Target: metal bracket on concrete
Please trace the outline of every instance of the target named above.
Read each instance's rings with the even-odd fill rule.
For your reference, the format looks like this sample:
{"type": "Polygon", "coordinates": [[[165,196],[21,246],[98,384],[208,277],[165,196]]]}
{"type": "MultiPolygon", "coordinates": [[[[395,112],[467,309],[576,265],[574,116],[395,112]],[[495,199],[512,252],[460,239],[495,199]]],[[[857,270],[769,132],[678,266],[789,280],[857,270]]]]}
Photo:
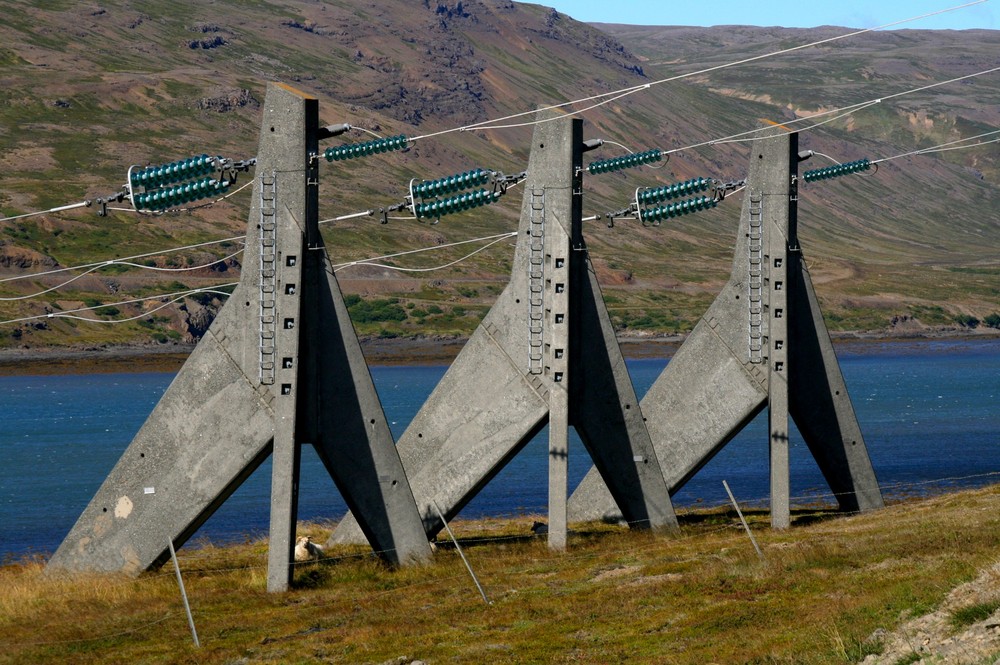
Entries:
{"type": "MultiPolygon", "coordinates": [[[[883,507],[883,499],[810,278],[798,244],[796,183],[798,158],[798,135],[775,130],[775,134],[757,140],[752,147],[750,168],[730,280],[640,403],[671,493],[675,493],[764,408],[769,406],[772,526],[783,529],[790,524],[788,446],[788,416],[793,418],[843,511],[864,511],[883,507]]],[[[599,473],[592,468],[570,499],[569,518],[576,520],[612,518],[620,514],[599,473]]]]}
{"type": "MultiPolygon", "coordinates": [[[[444,526],[434,506],[440,506],[446,519],[452,519],[545,424],[549,423],[549,544],[554,550],[566,547],[566,473],[568,426],[575,427],[629,525],[640,528],[675,528],[677,523],[660,467],[599,289],[582,236],[580,183],[583,146],[582,121],[567,117],[535,126],[511,281],[398,442],[398,448],[428,535],[436,534],[444,526]]],[[[360,535],[350,514],[340,523],[330,542],[354,542],[360,535]]]]}
{"type": "Polygon", "coordinates": [[[240,284],[47,566],[51,569],[139,572],[163,564],[170,555],[164,543],[183,544],[272,452],[273,456],[268,591],[283,591],[289,586],[297,511],[300,445],[311,442],[352,511],[361,518],[363,534],[379,554],[395,564],[423,559],[431,555],[424,529],[327,254],[310,250],[319,246],[317,181],[318,101],[286,86],[272,83],[266,94],[257,163],[257,175],[240,284]]]}

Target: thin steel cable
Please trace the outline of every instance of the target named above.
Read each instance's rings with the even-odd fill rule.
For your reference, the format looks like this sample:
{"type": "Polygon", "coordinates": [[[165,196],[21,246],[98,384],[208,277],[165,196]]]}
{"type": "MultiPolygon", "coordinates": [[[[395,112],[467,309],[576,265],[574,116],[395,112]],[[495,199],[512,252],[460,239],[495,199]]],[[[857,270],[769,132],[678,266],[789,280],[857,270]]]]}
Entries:
{"type": "Polygon", "coordinates": [[[92,203],[88,201],[87,201],[61,206],[42,211],[31,212],[3,218],[0,218],[0,222],[10,221],[38,215],[47,214],[74,209],[91,205],[92,203]]]}
{"type": "MultiPolygon", "coordinates": [[[[776,125],[791,125],[832,114],[842,113],[835,118],[827,120],[805,128],[800,131],[805,131],[819,126],[888,100],[924,91],[945,85],[1000,71],[1000,66],[989,69],[915,88],[814,114],[780,122],[772,121],[776,125]]],[[[732,142],[737,138],[769,130],[773,127],[763,127],[741,132],[719,139],[713,139],[683,147],[666,150],[663,154],[672,154],[706,146],[732,142]]]]}
{"type": "Polygon", "coordinates": [[[511,232],[500,237],[464,256],[453,261],[438,266],[426,268],[406,268],[377,263],[370,261],[364,261],[352,262],[335,269],[334,272],[338,272],[349,267],[363,265],[384,268],[394,270],[401,272],[411,272],[415,273],[426,272],[430,272],[444,269],[462,262],[504,240],[517,235],[517,232],[511,232]]]}
{"type": "Polygon", "coordinates": [[[84,269],[109,265],[119,261],[128,261],[193,249],[229,242],[245,240],[246,236],[242,235],[218,240],[208,241],[170,249],[153,251],[127,257],[96,262],[75,266],[13,276],[0,279],[0,283],[13,281],[84,269]]]}
{"type": "MultiPolygon", "coordinates": [[[[440,131],[411,138],[411,142],[459,131],[468,131],[476,129],[486,130],[518,125],[493,125],[540,112],[556,110],[609,97],[625,96],[654,86],[753,62],[821,45],[875,31],[881,30],[984,3],[988,0],[975,0],[975,1],[873,27],[859,30],[833,37],[732,62],[669,77],[643,84],[624,88],[530,111],[521,112],[495,119],[440,131]]],[[[573,115],[589,109],[569,113],[573,115]]],[[[522,124],[529,125],[535,123],[529,122],[522,124]]],[[[543,122],[547,120],[533,122],[543,122]]]]}
{"type": "Polygon", "coordinates": [[[335,264],[331,266],[336,271],[343,267],[345,267],[365,261],[375,261],[409,255],[424,252],[442,249],[489,240],[509,238],[517,235],[517,232],[508,232],[506,233],[493,235],[469,240],[461,241],[400,252],[378,256],[358,261],[354,261],[335,264]]]}
{"type": "MultiPolygon", "coordinates": [[[[928,153],[938,152],[947,147],[988,136],[994,135],[1000,133],[1000,130],[994,130],[974,136],[955,140],[929,147],[910,151],[901,154],[872,161],[872,164],[882,163],[909,156],[928,153]]],[[[993,139],[993,140],[965,146],[961,146],[946,149],[962,149],[978,147],[984,145],[995,142],[1000,139],[993,139]]]]}
{"type": "MultiPolygon", "coordinates": [[[[127,305],[156,300],[174,298],[173,302],[193,294],[205,292],[217,293],[228,296],[232,294],[215,290],[223,287],[238,286],[238,282],[232,282],[213,286],[145,297],[92,306],[13,319],[4,321],[0,321],[0,325],[41,319],[66,318],[82,320],[95,323],[120,323],[126,320],[96,320],[72,315],[78,312],[91,311],[108,307],[116,307],[120,305],[127,305]]],[[[150,312],[145,312],[140,315],[127,320],[133,320],[147,316],[150,312]]],[[[150,311],[157,311],[172,303],[165,304],[150,311]]]]}
{"type": "Polygon", "coordinates": [[[89,637],[64,640],[46,641],[30,642],[20,643],[12,646],[44,646],[82,643],[91,642],[130,635],[162,623],[173,617],[176,613],[170,612],[160,619],[147,623],[131,629],[114,633],[98,635],[89,637]]]}
{"type": "Polygon", "coordinates": [[[57,285],[33,294],[14,297],[0,297],[0,302],[7,302],[32,299],[53,291],[58,290],[87,275],[102,268],[113,265],[120,265],[133,267],[146,270],[165,272],[183,272],[204,269],[238,256],[243,250],[239,251],[206,264],[195,266],[179,268],[163,268],[155,266],[150,266],[124,261],[111,261],[95,266],[76,276],[57,285]]]}

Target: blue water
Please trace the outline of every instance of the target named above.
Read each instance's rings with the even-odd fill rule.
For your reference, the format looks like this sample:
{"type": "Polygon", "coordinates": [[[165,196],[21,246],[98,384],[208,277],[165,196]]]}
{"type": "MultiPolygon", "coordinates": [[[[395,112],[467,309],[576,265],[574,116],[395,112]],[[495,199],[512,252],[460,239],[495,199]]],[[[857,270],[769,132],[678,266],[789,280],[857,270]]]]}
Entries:
{"type": "MultiPolygon", "coordinates": [[[[1000,482],[1000,339],[977,342],[932,342],[840,348],[838,354],[880,484],[889,498],[1000,482]]],[[[55,551],[173,378],[171,373],[0,377],[0,399],[3,427],[0,435],[0,558],[55,551]]],[[[742,503],[766,503],[768,492],[767,419],[765,410],[674,497],[677,507],[725,504],[724,478],[742,503]]],[[[464,517],[546,512],[547,499],[547,433],[543,431],[462,511],[464,517]]],[[[196,537],[229,542],[266,533],[268,521],[270,465],[266,462],[200,530],[196,537]]],[[[394,434],[399,437],[447,367],[375,367],[371,372],[394,434]]],[[[299,518],[306,520],[337,519],[346,511],[343,502],[311,447],[304,446],[299,518]]],[[[831,502],[826,485],[798,432],[793,432],[791,472],[793,503],[831,502]]],[[[629,367],[637,393],[643,394],[666,365],[666,359],[630,360],[629,367]]],[[[591,464],[584,448],[574,436],[570,450],[570,487],[575,487],[591,464]]]]}

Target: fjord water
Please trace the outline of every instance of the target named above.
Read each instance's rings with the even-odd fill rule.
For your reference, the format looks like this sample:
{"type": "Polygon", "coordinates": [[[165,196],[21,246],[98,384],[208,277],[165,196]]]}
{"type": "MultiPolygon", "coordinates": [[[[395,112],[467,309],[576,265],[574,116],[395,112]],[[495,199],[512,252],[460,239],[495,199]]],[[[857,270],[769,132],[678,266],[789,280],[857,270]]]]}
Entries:
{"type": "MultiPolygon", "coordinates": [[[[882,490],[889,499],[1000,482],[1000,340],[845,345],[837,348],[842,367],[882,490]]],[[[0,441],[0,559],[55,551],[173,378],[173,373],[114,374],[0,377],[0,406],[3,424],[0,441]]],[[[677,507],[723,504],[727,499],[721,481],[727,480],[740,502],[766,506],[769,493],[766,410],[728,445],[673,498],[677,507]]],[[[463,517],[528,513],[545,515],[547,500],[546,431],[541,432],[462,512],[463,517]]],[[[237,540],[267,533],[270,469],[267,461],[194,536],[218,542],[237,540]]],[[[371,371],[394,435],[398,437],[446,370],[443,366],[374,366],[371,371]]],[[[338,519],[346,509],[334,485],[310,446],[304,447],[299,517],[304,520],[338,519]]],[[[791,472],[793,505],[833,504],[829,490],[798,433],[793,430],[791,472]]],[[[663,369],[667,359],[641,359],[628,362],[636,392],[642,396],[663,369]]],[[[570,487],[575,487],[591,464],[575,433],[570,448],[570,487]]]]}

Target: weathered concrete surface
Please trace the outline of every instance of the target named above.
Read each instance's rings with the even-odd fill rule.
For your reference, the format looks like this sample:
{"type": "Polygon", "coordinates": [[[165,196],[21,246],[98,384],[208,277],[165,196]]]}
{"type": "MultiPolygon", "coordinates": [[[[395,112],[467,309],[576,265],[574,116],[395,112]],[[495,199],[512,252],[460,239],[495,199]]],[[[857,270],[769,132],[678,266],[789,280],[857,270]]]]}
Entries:
{"type": "Polygon", "coordinates": [[[308,248],[309,238],[318,239],[315,177],[317,101],[283,85],[270,85],[265,103],[253,202],[240,284],[49,563],[49,569],[138,572],[162,564],[168,557],[168,539],[180,547],[275,448],[268,588],[282,591],[290,578],[298,483],[299,445],[312,441],[346,499],[364,517],[365,533],[376,550],[390,561],[403,562],[427,557],[430,552],[419,516],[325,250],[308,248]]]}
{"type": "MultiPolygon", "coordinates": [[[[672,528],[677,524],[663,477],[592,270],[580,230],[579,169],[582,152],[582,124],[568,118],[537,125],[533,138],[511,281],[398,442],[398,448],[428,535],[432,537],[443,527],[437,511],[451,520],[549,420],[554,390],[561,391],[565,418],[550,424],[561,430],[550,443],[558,458],[566,426],[575,426],[620,502],[629,521],[637,527],[672,528]]],[[[348,514],[331,537],[331,543],[356,541],[360,535],[353,517],[348,514]]],[[[562,460],[557,459],[550,488],[559,493],[562,460]]],[[[558,540],[549,542],[558,549],[563,546],[558,540]]]]}
{"type": "Polygon", "coordinates": [[[859,424],[807,269],[803,262],[798,274],[793,277],[789,293],[790,307],[798,314],[790,320],[790,335],[794,341],[790,380],[795,387],[790,396],[790,413],[837,500],[841,510],[853,512],[884,508],[884,502],[859,424]]]}
{"type": "MultiPolygon", "coordinates": [[[[881,494],[805,265],[802,261],[794,226],[795,202],[790,175],[796,171],[792,136],[784,135],[754,143],[730,280],[642,400],[641,407],[671,494],[675,493],[767,405],[774,384],[772,372],[781,352],[788,363],[782,367],[789,386],[787,408],[844,510],[867,510],[883,506],[881,494]],[[751,295],[751,202],[761,203],[755,216],[761,229],[762,266],[760,331],[763,337],[760,358],[754,358],[750,349],[751,295]],[[782,264],[787,273],[783,280],[772,279],[773,260],[767,243],[785,247],[787,256],[794,258],[782,264]],[[775,306],[785,299],[782,316],[787,326],[787,340],[771,334],[775,306]],[[774,297],[776,281],[781,281],[781,297],[774,297]]],[[[621,514],[595,468],[590,470],[569,500],[569,520],[619,519],[621,514]]]]}
{"type": "MultiPolygon", "coordinates": [[[[757,206],[752,200],[760,198],[760,218],[763,240],[761,261],[750,260],[751,280],[759,273],[762,311],[762,346],[766,348],[766,356],[759,361],[768,367],[768,418],[771,526],[777,530],[790,527],[790,481],[789,364],[793,362],[794,340],[789,339],[789,322],[795,315],[788,307],[788,276],[798,271],[800,254],[797,238],[796,198],[798,150],[797,134],[790,134],[780,140],[757,141],[751,153],[756,186],[747,189],[752,215],[757,206]]],[[[748,340],[748,353],[752,354],[748,340]]]]}
{"type": "MultiPolygon", "coordinates": [[[[107,572],[120,571],[133,574],[164,563],[169,556],[168,539],[181,546],[270,453],[273,433],[273,415],[269,406],[269,395],[260,393],[223,341],[229,331],[238,337],[242,329],[236,308],[224,307],[207,333],[74,526],[48,564],[48,569],[107,572]]],[[[245,297],[245,289],[237,289],[232,299],[245,297]]]]}
{"type": "Polygon", "coordinates": [[[272,592],[287,590],[292,577],[296,534],[300,449],[297,437],[297,401],[301,386],[299,367],[308,359],[298,355],[304,322],[300,305],[302,295],[310,290],[319,275],[305,272],[306,235],[316,218],[314,213],[318,185],[315,164],[309,157],[317,152],[318,100],[282,86],[271,86],[265,101],[256,175],[255,204],[251,209],[250,224],[256,224],[260,239],[252,251],[249,241],[243,260],[257,258],[259,294],[250,307],[257,305],[260,336],[256,345],[260,358],[260,380],[273,396],[272,408],[274,413],[267,589],[272,592]]]}
{"type": "Polygon", "coordinates": [[[305,426],[300,432],[301,440],[311,442],[350,509],[360,517],[366,540],[381,557],[394,564],[409,564],[427,559],[431,552],[410,486],[329,259],[325,251],[310,251],[305,264],[319,275],[313,287],[303,296],[302,309],[317,316],[304,318],[305,331],[302,342],[302,356],[307,359],[305,385],[299,396],[299,422],[305,426]]]}

